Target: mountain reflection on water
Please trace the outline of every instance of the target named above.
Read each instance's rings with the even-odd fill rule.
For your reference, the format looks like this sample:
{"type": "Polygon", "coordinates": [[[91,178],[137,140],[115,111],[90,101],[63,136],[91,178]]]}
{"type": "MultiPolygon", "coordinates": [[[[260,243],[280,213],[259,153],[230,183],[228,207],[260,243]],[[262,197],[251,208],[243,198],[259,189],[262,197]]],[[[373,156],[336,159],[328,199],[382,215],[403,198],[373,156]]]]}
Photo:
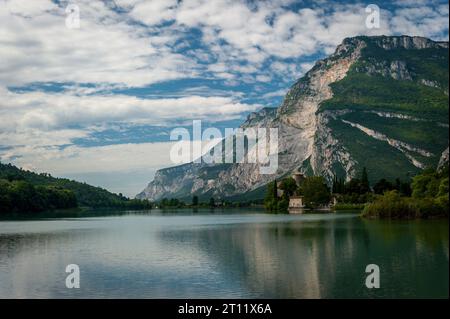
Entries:
{"type": "Polygon", "coordinates": [[[390,221],[364,220],[354,214],[271,215],[242,209],[233,211],[187,211],[116,214],[118,212],[105,213],[87,218],[68,217],[61,219],[12,220],[0,221],[0,297],[67,298],[298,298],[363,298],[448,297],[448,221],[390,221]],[[79,264],[81,274],[81,289],[67,289],[65,285],[65,266],[71,263],[79,264]],[[371,263],[378,264],[381,272],[381,289],[367,289],[364,284],[366,276],[365,267],[371,263]]]}

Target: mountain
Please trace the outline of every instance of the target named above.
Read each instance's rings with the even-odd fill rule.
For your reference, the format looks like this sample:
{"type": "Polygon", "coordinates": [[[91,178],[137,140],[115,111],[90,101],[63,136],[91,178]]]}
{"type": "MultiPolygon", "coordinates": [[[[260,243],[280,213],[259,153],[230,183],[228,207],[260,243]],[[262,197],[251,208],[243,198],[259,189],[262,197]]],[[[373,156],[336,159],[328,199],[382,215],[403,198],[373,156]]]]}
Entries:
{"type": "MultiPolygon", "coordinates": [[[[75,196],[75,203],[71,200],[71,207],[79,205],[79,206],[95,208],[105,207],[130,208],[149,208],[150,204],[146,201],[131,200],[123,196],[112,193],[102,188],[63,178],[56,178],[46,173],[39,174],[29,171],[21,169],[11,164],[4,164],[0,163],[0,213],[8,207],[15,208],[14,199],[22,205],[24,201],[43,200],[40,191],[45,195],[44,197],[54,196],[61,193],[75,196]],[[22,198],[16,198],[20,195],[22,198]]],[[[40,205],[44,208],[49,205],[40,205]]],[[[68,208],[66,207],[55,207],[58,208],[68,208]]]]}
{"type": "Polygon", "coordinates": [[[356,175],[363,167],[367,168],[371,182],[384,178],[392,179],[396,178],[407,179],[429,166],[436,167],[448,146],[449,109],[448,102],[449,77],[448,72],[448,42],[438,42],[422,37],[398,36],[360,36],[345,39],[332,55],[320,61],[291,87],[280,106],[275,109],[265,108],[259,112],[250,114],[241,127],[276,127],[279,131],[278,158],[279,162],[276,174],[267,175],[259,174],[259,164],[218,164],[192,163],[159,170],[152,181],[137,197],[155,200],[165,197],[190,198],[193,194],[203,197],[261,197],[263,186],[270,181],[298,170],[307,175],[323,175],[330,183],[334,175],[348,179],[356,175]]]}

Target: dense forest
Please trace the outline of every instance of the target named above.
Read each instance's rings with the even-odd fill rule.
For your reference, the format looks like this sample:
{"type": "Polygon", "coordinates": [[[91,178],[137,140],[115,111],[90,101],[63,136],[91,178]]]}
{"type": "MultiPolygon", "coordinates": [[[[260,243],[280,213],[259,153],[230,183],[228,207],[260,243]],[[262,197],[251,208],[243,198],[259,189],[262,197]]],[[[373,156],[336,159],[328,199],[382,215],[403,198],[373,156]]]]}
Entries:
{"type": "Polygon", "coordinates": [[[100,208],[109,208],[150,209],[152,205],[149,201],[144,200],[130,199],[120,194],[114,194],[104,189],[86,184],[63,178],[56,178],[46,173],[39,174],[21,169],[13,165],[0,163],[0,213],[11,212],[37,212],[54,209],[62,209],[79,207],[100,208]]]}

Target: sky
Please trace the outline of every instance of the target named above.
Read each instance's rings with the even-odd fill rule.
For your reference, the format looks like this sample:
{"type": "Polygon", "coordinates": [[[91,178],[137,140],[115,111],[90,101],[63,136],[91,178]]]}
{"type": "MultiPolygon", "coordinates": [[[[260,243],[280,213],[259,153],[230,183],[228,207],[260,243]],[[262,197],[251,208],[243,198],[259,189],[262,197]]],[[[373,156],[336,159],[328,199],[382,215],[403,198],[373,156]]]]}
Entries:
{"type": "Polygon", "coordinates": [[[277,0],[273,1],[205,0],[126,0],[102,1],[0,0],[0,161],[31,170],[82,181],[133,197],[151,181],[157,169],[174,165],[169,158],[170,149],[174,142],[168,138],[173,127],[189,127],[193,120],[202,120],[203,127],[237,127],[249,113],[265,107],[278,107],[290,86],[310,69],[316,61],[332,53],[345,37],[361,35],[415,35],[448,41],[449,6],[447,1],[305,1],[277,0]],[[380,28],[368,28],[366,6],[373,3],[380,8],[380,28]]]}

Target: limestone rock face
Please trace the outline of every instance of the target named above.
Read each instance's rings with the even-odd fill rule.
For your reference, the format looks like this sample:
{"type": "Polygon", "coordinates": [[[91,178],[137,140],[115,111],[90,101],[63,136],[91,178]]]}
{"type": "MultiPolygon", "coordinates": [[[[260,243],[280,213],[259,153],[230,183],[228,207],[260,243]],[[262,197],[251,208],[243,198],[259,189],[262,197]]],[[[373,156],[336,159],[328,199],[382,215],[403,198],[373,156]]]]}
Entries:
{"type": "MultiPolygon", "coordinates": [[[[222,164],[187,164],[159,170],[154,179],[137,197],[157,200],[166,197],[189,198],[193,195],[209,197],[232,198],[246,193],[250,197],[261,197],[259,190],[270,181],[298,171],[308,175],[321,175],[331,182],[334,176],[350,178],[356,175],[363,167],[367,167],[371,178],[407,178],[428,166],[438,164],[442,152],[446,149],[448,158],[448,80],[439,69],[448,66],[448,42],[436,42],[426,38],[405,36],[389,37],[347,37],[331,56],[316,62],[313,68],[295,83],[287,93],[279,108],[264,108],[258,112],[251,113],[240,128],[278,128],[278,168],[274,174],[261,174],[260,164],[246,163],[222,164]],[[427,104],[430,96],[436,102],[431,106],[427,104]],[[425,63],[417,64],[422,58],[425,63]]],[[[225,139],[223,143],[232,143],[232,138],[225,139]]]]}
{"type": "Polygon", "coordinates": [[[438,164],[438,170],[441,170],[444,166],[449,164],[449,149],[447,146],[447,148],[441,155],[441,157],[438,164]]]}

